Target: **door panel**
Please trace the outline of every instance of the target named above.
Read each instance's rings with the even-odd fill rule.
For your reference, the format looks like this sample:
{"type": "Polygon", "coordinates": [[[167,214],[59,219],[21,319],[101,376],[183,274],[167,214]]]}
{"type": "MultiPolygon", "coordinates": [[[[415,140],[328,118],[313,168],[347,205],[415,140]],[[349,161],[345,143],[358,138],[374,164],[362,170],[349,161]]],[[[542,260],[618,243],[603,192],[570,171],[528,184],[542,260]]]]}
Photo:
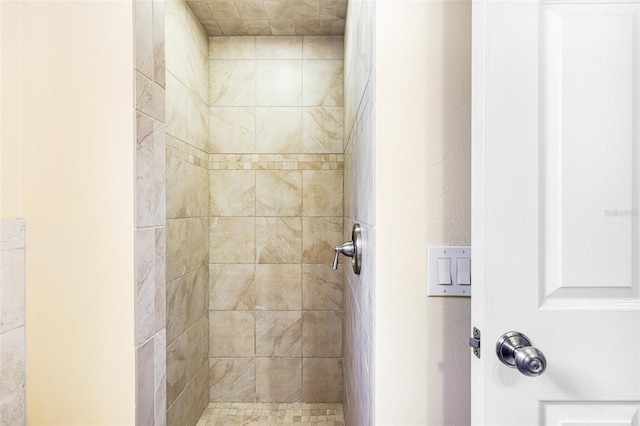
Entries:
{"type": "Polygon", "coordinates": [[[474,1],[473,15],[472,230],[475,266],[473,280],[472,323],[482,331],[482,358],[472,360],[472,417],[474,424],[501,425],[568,424],[637,424],[640,407],[640,293],[639,289],[640,115],[640,2],[474,1]],[[547,356],[547,371],[539,377],[526,377],[499,362],[494,347],[499,337],[507,331],[521,331],[547,356]]]}

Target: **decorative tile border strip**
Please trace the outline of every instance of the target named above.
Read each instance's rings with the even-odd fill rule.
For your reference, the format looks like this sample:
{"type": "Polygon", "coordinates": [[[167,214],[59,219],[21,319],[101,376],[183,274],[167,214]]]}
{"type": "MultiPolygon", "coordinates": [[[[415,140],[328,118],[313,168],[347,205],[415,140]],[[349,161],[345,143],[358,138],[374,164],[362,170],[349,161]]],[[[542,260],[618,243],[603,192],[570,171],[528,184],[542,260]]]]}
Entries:
{"type": "Polygon", "coordinates": [[[344,166],[344,154],[209,154],[209,169],[212,170],[343,170],[344,166]]]}
{"type": "Polygon", "coordinates": [[[207,168],[209,167],[209,155],[205,152],[185,142],[170,135],[167,135],[166,146],[166,153],[168,157],[176,158],[180,160],[200,167],[207,168]]]}

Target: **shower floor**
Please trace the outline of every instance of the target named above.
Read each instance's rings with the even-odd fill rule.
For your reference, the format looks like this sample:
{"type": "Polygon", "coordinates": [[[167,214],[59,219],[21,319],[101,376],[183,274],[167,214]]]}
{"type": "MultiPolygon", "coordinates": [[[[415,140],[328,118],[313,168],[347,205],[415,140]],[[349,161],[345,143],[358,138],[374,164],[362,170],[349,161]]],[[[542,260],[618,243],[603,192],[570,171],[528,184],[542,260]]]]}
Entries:
{"type": "Polygon", "coordinates": [[[241,425],[252,426],[283,425],[296,426],[303,425],[326,426],[344,426],[343,404],[339,403],[210,403],[197,424],[197,426],[232,426],[241,425]]]}

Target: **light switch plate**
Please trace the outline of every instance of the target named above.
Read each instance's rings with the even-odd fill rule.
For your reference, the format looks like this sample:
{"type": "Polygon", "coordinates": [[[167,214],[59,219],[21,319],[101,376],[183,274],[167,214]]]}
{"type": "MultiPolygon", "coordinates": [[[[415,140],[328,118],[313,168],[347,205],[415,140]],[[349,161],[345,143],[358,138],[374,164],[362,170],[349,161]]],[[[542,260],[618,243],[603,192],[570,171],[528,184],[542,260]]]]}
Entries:
{"type": "Polygon", "coordinates": [[[466,281],[462,276],[458,280],[458,268],[461,263],[457,259],[469,259],[470,269],[470,274],[473,266],[470,246],[428,246],[428,278],[427,295],[444,297],[451,296],[456,296],[471,297],[472,280],[470,280],[471,284],[457,284],[466,281]],[[447,263],[442,261],[438,262],[438,259],[451,259],[448,263],[450,267],[451,284],[447,285],[443,285],[439,284],[439,276],[446,275],[446,271],[438,271],[438,265],[443,265],[447,263]]]}

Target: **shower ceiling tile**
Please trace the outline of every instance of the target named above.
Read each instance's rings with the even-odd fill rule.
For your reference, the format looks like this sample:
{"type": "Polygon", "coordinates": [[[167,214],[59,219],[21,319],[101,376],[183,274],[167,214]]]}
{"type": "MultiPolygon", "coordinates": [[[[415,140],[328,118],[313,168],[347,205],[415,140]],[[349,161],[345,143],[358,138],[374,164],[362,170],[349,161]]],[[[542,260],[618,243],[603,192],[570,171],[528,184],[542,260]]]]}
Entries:
{"type": "Polygon", "coordinates": [[[209,36],[299,35],[343,35],[347,6],[347,0],[210,0],[187,0],[187,2],[209,36]]]}

